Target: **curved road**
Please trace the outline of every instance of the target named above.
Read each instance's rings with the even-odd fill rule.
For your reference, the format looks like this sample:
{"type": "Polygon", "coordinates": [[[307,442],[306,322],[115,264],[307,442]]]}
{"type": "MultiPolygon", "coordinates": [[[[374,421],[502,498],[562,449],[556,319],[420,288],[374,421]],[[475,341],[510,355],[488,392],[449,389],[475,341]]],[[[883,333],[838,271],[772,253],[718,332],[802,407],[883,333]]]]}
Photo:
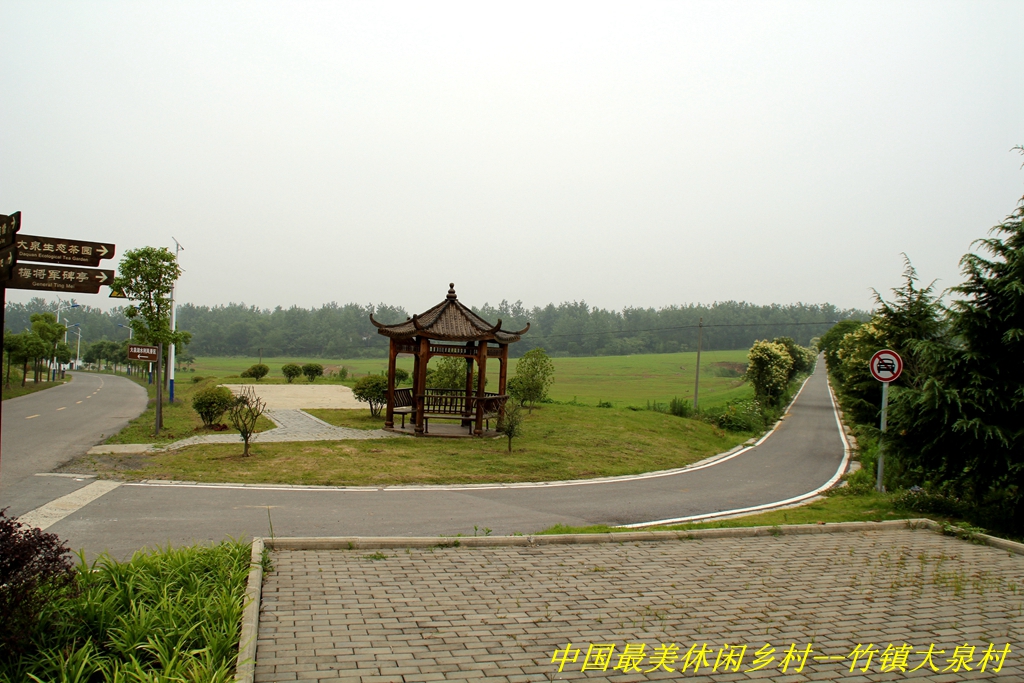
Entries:
{"type": "MultiPolygon", "coordinates": [[[[296,489],[268,486],[224,487],[131,483],[107,492],[48,528],[90,555],[106,550],[120,558],[143,546],[218,541],[228,536],[270,535],[269,521],[278,536],[410,535],[425,536],[473,533],[473,526],[492,528],[495,534],[530,533],[557,524],[631,524],[699,515],[767,504],[807,494],[831,481],[845,461],[845,447],[827,386],[823,363],[819,364],[778,429],[758,445],[713,465],[664,476],[634,478],[609,482],[523,486],[428,487],[401,487],[336,490],[296,489]]],[[[5,418],[3,474],[7,473],[7,422],[5,418]]],[[[88,482],[65,481],[65,485],[85,486],[88,482]]]]}

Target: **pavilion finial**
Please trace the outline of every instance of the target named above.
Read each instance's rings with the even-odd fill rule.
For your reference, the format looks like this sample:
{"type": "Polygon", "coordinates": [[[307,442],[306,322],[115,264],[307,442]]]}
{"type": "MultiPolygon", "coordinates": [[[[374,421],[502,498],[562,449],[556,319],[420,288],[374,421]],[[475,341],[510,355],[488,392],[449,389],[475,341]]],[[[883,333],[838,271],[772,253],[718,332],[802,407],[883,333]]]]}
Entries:
{"type": "Polygon", "coordinates": [[[457,296],[454,287],[454,283],[450,283],[450,287],[447,294],[447,300],[456,300],[457,296]]]}

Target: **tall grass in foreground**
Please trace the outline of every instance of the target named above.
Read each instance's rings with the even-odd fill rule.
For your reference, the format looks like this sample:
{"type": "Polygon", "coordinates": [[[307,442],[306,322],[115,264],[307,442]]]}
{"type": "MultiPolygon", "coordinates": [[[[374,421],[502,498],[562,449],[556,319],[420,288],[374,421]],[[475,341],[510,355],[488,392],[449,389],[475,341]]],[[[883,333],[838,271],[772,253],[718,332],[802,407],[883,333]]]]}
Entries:
{"type": "Polygon", "coordinates": [[[227,682],[233,677],[250,551],[248,543],[226,542],[212,547],[198,546],[135,554],[130,561],[121,564],[104,555],[90,565],[82,561],[79,567],[79,592],[53,595],[43,614],[30,651],[18,657],[0,661],[0,683],[46,682],[77,683],[95,682],[142,683],[184,682],[207,683],[227,682]]]}

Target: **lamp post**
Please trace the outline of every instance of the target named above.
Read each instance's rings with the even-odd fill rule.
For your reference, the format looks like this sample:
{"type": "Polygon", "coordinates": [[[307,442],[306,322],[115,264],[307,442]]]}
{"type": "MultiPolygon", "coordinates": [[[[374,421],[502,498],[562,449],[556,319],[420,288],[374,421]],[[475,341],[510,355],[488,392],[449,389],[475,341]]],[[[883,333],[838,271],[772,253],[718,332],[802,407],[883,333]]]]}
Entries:
{"type": "MultiPolygon", "coordinates": [[[[60,314],[62,307],[66,309],[75,308],[79,307],[80,305],[76,303],[67,302],[57,297],[56,321],[59,325],[60,319],[60,314]]],[[[56,380],[57,361],[56,354],[54,353],[51,366],[51,382],[56,380]]],[[[67,327],[65,328],[64,343],[67,344],[67,327]]]]}
{"type": "Polygon", "coordinates": [[[78,370],[80,366],[80,356],[81,334],[81,323],[77,323],[66,327],[66,332],[71,327],[77,328],[76,332],[78,336],[77,343],[76,352],[75,369],[78,370]]]}
{"type": "MultiPolygon", "coordinates": [[[[129,331],[129,342],[131,342],[133,337],[133,328],[129,325],[117,324],[118,327],[130,330],[129,331]]],[[[149,383],[152,383],[151,370],[151,362],[150,364],[150,379],[149,383]]],[[[131,369],[130,360],[128,365],[129,371],[129,375],[131,369]]]]}
{"type": "MultiPolygon", "coordinates": [[[[169,391],[169,403],[174,404],[175,358],[176,345],[173,341],[169,344],[168,353],[169,391]]],[[[176,319],[175,286],[172,282],[171,295],[170,327],[172,335],[176,332],[176,319]]],[[[178,241],[171,236],[176,245],[175,256],[175,262],[177,263],[179,252],[184,250],[178,241]]]]}

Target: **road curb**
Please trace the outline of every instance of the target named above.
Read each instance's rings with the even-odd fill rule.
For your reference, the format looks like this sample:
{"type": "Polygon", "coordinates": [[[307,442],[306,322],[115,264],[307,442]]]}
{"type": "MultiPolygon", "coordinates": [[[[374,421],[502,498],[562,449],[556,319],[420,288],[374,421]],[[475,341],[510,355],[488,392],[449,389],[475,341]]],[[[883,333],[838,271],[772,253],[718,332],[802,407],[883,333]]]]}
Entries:
{"type": "Polygon", "coordinates": [[[257,537],[252,540],[250,564],[241,625],[235,679],[236,683],[252,683],[254,679],[258,630],[262,587],[264,538],[257,537]]]}
{"type": "Polygon", "coordinates": [[[565,534],[493,537],[489,536],[465,537],[457,536],[419,537],[300,537],[261,539],[269,550],[335,550],[452,547],[500,547],[638,542],[651,542],[790,535],[803,535],[897,529],[925,529],[983,543],[993,547],[1024,555],[1024,544],[977,533],[972,533],[953,527],[947,528],[930,519],[917,518],[876,522],[848,522],[792,525],[698,529],[682,531],[639,531],[589,534],[565,534]]]}

